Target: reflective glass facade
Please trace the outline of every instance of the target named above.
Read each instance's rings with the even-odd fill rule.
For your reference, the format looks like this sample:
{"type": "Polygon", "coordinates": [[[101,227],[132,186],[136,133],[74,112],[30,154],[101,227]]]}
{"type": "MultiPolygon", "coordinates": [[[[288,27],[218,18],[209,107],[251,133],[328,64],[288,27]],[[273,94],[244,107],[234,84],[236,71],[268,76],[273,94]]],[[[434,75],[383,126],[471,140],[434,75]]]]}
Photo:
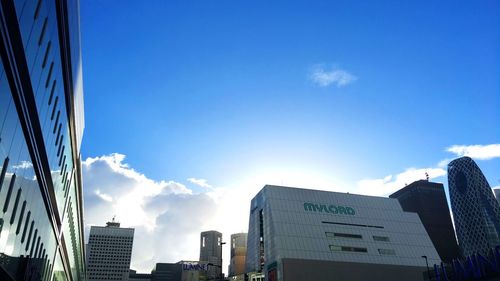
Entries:
{"type": "Polygon", "coordinates": [[[75,0],[1,0],[0,5],[0,56],[0,209],[0,280],[85,280],[84,248],[83,237],[82,183],[79,151],[83,129],[83,102],[79,23],[79,2],[75,0]]]}
{"type": "Polygon", "coordinates": [[[458,243],[463,255],[468,256],[479,253],[485,255],[493,248],[500,244],[500,208],[499,204],[494,196],[491,188],[483,174],[475,162],[470,157],[463,157],[452,161],[448,166],[448,179],[451,205],[453,214],[458,243]]]}

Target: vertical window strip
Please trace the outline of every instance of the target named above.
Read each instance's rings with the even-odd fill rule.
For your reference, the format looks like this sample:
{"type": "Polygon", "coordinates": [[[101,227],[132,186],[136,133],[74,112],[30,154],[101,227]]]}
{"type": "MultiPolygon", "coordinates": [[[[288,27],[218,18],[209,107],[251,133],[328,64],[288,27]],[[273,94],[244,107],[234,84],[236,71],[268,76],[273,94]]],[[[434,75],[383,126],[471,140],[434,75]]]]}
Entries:
{"type": "Polygon", "coordinates": [[[50,265],[50,260],[48,259],[48,255],[45,255],[44,258],[43,272],[44,280],[48,280],[48,272],[50,265]]]}
{"type": "Polygon", "coordinates": [[[56,117],[56,121],[54,123],[53,134],[55,134],[57,129],[58,121],[59,123],[60,114],[60,110],[58,110],[57,113],[56,117]]]}
{"type": "Polygon", "coordinates": [[[23,217],[24,219],[24,214],[27,202],[26,201],[25,199],[22,205],[20,216],[18,220],[16,231],[16,235],[18,235],[20,231],[22,223],[23,217]]]}
{"type": "Polygon", "coordinates": [[[6,199],[4,203],[3,212],[5,213],[8,209],[8,208],[10,201],[11,196],[13,187],[16,179],[16,174],[13,174],[11,178],[11,183],[10,181],[9,188],[7,194],[6,199]]]}
{"type": "Polygon", "coordinates": [[[52,121],[54,118],[54,117],[56,110],[59,98],[60,97],[56,96],[53,108],[52,110],[51,119],[52,121]]]}
{"type": "Polygon", "coordinates": [[[66,197],[68,196],[71,184],[71,181],[68,180],[67,183],[67,187],[64,198],[68,198],[66,197]]]}
{"type": "Polygon", "coordinates": [[[62,144],[64,135],[61,135],[60,140],[58,145],[59,145],[57,153],[57,157],[59,157],[61,152],[61,150],[63,146],[62,144]]]}
{"type": "Polygon", "coordinates": [[[67,165],[65,165],[64,170],[64,176],[62,180],[62,184],[64,184],[67,178],[68,173],[67,172],[67,165]]]}
{"type": "Polygon", "coordinates": [[[45,86],[45,88],[49,88],[48,87],[50,83],[53,70],[54,66],[54,62],[51,62],[51,65],[50,65],[46,81],[45,86]]]}
{"type": "Polygon", "coordinates": [[[0,191],[1,191],[5,177],[9,162],[9,157],[6,157],[3,164],[2,169],[0,176],[0,191]]]}
{"type": "Polygon", "coordinates": [[[38,0],[34,13],[34,20],[36,20],[38,18],[41,6],[41,4],[42,0],[38,0]]]}
{"type": "Polygon", "coordinates": [[[22,238],[21,239],[21,243],[24,243],[26,235],[26,233],[30,219],[31,213],[32,212],[28,211],[23,230],[22,238]]]}
{"type": "Polygon", "coordinates": [[[45,17],[42,28],[39,38],[38,42],[38,46],[41,46],[42,43],[46,32],[46,30],[48,23],[48,17],[45,17]]]}
{"type": "Polygon", "coordinates": [[[47,63],[50,52],[51,46],[51,41],[49,41],[45,50],[44,58],[43,59],[42,64],[42,68],[46,68],[45,67],[47,63]]]}
{"type": "Polygon", "coordinates": [[[55,91],[56,85],[56,80],[54,80],[52,86],[48,102],[48,105],[50,105],[52,101],[53,96],[55,91]]]}
{"type": "Polygon", "coordinates": [[[61,131],[62,125],[63,124],[59,124],[58,129],[58,131],[55,145],[57,146],[58,144],[59,139],[61,131]]]}
{"type": "Polygon", "coordinates": [[[11,226],[14,222],[16,216],[18,205],[20,198],[22,190],[20,187],[17,192],[17,193],[13,209],[10,220],[10,221],[11,226]]]}
{"type": "MultiPolygon", "coordinates": [[[[31,254],[29,255],[34,257],[34,258],[38,257],[37,253],[38,253],[40,245],[40,236],[37,237],[36,235],[34,236],[38,238],[33,240],[34,243],[36,239],[37,241],[36,244],[36,247],[34,247],[34,253],[33,251],[32,256],[31,254]]],[[[34,232],[37,233],[37,232],[38,231],[34,232]]]]}
{"type": "Polygon", "coordinates": [[[32,236],[33,233],[32,233],[34,225],[34,221],[32,219],[29,232],[27,241],[26,245],[25,250],[28,251],[30,244],[30,243],[32,236]]]}
{"type": "MultiPolygon", "coordinates": [[[[66,155],[63,155],[65,156],[61,159],[64,161],[60,162],[59,163],[59,167],[63,167],[63,166],[65,163],[66,159],[66,155]]],[[[62,172],[62,168],[61,171],[62,172]]],[[[62,175],[62,173],[60,174],[62,175]]]]}
{"type": "Polygon", "coordinates": [[[65,147],[63,144],[62,152],[59,158],[59,163],[58,161],[59,164],[57,165],[61,166],[63,155],[64,157],[64,151],[65,147]]]}
{"type": "MultiPolygon", "coordinates": [[[[37,256],[39,258],[43,258],[43,257],[45,254],[44,243],[41,243],[40,246],[37,256]]],[[[41,238],[40,236],[39,238],[41,238]]]]}

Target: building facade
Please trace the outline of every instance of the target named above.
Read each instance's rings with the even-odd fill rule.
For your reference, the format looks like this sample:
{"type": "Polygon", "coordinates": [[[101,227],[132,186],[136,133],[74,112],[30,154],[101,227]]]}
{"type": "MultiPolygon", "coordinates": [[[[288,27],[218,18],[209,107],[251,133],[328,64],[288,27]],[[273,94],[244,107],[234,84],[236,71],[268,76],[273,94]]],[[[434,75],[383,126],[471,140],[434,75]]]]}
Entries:
{"type": "Polygon", "coordinates": [[[418,214],[420,219],[440,257],[442,261],[449,263],[454,259],[459,258],[460,254],[451,219],[450,210],[447,201],[443,184],[431,182],[427,180],[420,180],[412,183],[401,189],[389,196],[398,200],[404,212],[414,212],[418,214]]]}
{"type": "Polygon", "coordinates": [[[134,228],[121,228],[119,223],[113,221],[107,223],[106,227],[95,226],[91,226],[87,251],[87,271],[88,281],[114,280],[128,281],[129,277],[131,257],[133,244],[134,228]]]}
{"type": "Polygon", "coordinates": [[[491,188],[483,174],[475,162],[470,157],[462,157],[450,162],[448,166],[448,182],[450,197],[458,243],[463,255],[468,256],[479,253],[485,255],[493,248],[500,244],[500,207],[498,202],[495,197],[491,188]]]}
{"type": "Polygon", "coordinates": [[[495,197],[499,203],[500,205],[500,188],[497,188],[493,189],[493,190],[495,197]]]}
{"type": "Polygon", "coordinates": [[[240,275],[245,273],[245,264],[247,244],[247,233],[238,233],[236,234],[232,234],[230,238],[231,242],[230,249],[230,254],[231,254],[228,274],[230,277],[233,276],[240,275]]]}
{"type": "Polygon", "coordinates": [[[222,239],[222,233],[213,230],[211,231],[206,231],[201,233],[200,238],[200,262],[208,262],[209,266],[207,273],[207,280],[213,280],[222,276],[222,248],[223,244],[222,239]]]}
{"type": "Polygon", "coordinates": [[[84,127],[83,116],[83,100],[79,21],[79,0],[1,0],[0,5],[0,135],[0,231],[0,280],[85,280],[84,244],[83,235],[83,206],[80,146],[84,127]]]}
{"type": "Polygon", "coordinates": [[[330,280],[350,281],[373,280],[421,280],[426,270],[426,262],[422,256],[427,256],[429,264],[439,263],[440,259],[417,214],[403,211],[398,201],[394,199],[332,192],[266,185],[251,201],[246,262],[246,272],[264,272],[268,281],[330,280]]]}

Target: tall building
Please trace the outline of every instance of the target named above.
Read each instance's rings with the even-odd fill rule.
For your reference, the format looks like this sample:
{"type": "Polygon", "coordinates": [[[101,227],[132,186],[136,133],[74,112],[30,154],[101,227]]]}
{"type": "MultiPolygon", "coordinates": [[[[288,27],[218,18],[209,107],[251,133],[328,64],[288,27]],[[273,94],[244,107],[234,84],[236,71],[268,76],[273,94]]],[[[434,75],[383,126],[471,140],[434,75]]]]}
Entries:
{"type": "Polygon", "coordinates": [[[114,280],[127,281],[129,277],[131,257],[133,244],[134,228],[121,228],[119,223],[114,221],[108,222],[105,227],[97,226],[91,226],[87,251],[88,251],[87,259],[88,275],[88,281],[114,280]]]}
{"type": "Polygon", "coordinates": [[[245,263],[247,247],[247,233],[239,233],[235,234],[232,234],[230,239],[231,243],[230,247],[231,247],[230,253],[231,255],[229,269],[229,276],[233,276],[240,275],[245,273],[245,263]]]}
{"type": "Polygon", "coordinates": [[[430,265],[441,261],[430,239],[417,214],[403,211],[397,199],[305,189],[266,185],[251,201],[246,262],[246,272],[264,272],[267,281],[337,280],[342,281],[362,281],[367,280],[406,281],[421,280],[426,272],[426,256],[430,265]]]}
{"type": "Polygon", "coordinates": [[[418,214],[429,236],[441,259],[445,262],[450,262],[454,259],[459,258],[460,254],[453,227],[443,184],[431,182],[427,180],[419,180],[408,185],[389,196],[398,200],[402,208],[406,212],[414,212],[418,214]]]}
{"type": "Polygon", "coordinates": [[[207,273],[207,279],[212,280],[216,279],[221,277],[222,273],[222,248],[223,244],[225,244],[222,240],[222,233],[213,230],[211,231],[206,231],[201,233],[200,240],[200,262],[207,262],[209,265],[207,273]]]}
{"type": "Polygon", "coordinates": [[[496,188],[494,189],[493,190],[496,200],[499,202],[500,205],[500,188],[496,188]]]}
{"type": "Polygon", "coordinates": [[[0,280],[85,280],[84,244],[83,235],[83,205],[80,148],[84,126],[83,115],[82,69],[81,62],[78,0],[1,0],[0,8],[0,209],[0,280]]]}
{"type": "Polygon", "coordinates": [[[470,157],[461,157],[450,162],[448,166],[448,181],[451,204],[459,246],[464,256],[467,256],[479,253],[484,255],[488,253],[490,249],[500,244],[500,206],[493,193],[491,188],[483,174],[475,162],[470,157]]]}

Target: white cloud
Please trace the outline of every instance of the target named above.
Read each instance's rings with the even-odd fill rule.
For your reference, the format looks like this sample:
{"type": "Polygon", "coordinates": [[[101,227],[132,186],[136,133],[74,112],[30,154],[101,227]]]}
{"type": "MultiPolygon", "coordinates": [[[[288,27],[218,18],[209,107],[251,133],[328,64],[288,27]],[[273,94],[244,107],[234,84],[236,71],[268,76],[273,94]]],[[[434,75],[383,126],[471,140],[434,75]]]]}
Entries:
{"type": "Polygon", "coordinates": [[[313,82],[322,87],[326,87],[333,84],[339,87],[345,86],[352,83],[358,79],[357,77],[345,70],[341,69],[334,68],[329,70],[325,69],[324,65],[316,65],[312,70],[310,74],[310,78],[313,82]]]}
{"type": "Polygon", "coordinates": [[[213,187],[209,184],[208,183],[206,179],[200,179],[192,178],[188,178],[187,180],[192,183],[201,187],[207,188],[211,188],[213,187]]]}
{"type": "Polygon", "coordinates": [[[414,168],[410,168],[401,173],[394,175],[389,175],[383,178],[377,179],[365,179],[358,182],[357,187],[353,192],[358,194],[378,196],[387,196],[405,186],[406,185],[418,180],[426,179],[426,172],[429,176],[429,179],[434,179],[446,175],[446,170],[439,168],[422,168],[418,169],[414,168]]]}
{"type": "Polygon", "coordinates": [[[14,165],[13,168],[16,169],[27,169],[33,167],[33,164],[31,162],[27,161],[21,161],[18,165],[14,165]]]}
{"type": "MultiPolygon", "coordinates": [[[[217,230],[223,233],[223,238],[228,242],[230,234],[248,230],[248,215],[250,207],[250,200],[262,186],[240,186],[236,188],[213,187],[197,194],[182,184],[171,180],[154,181],[143,174],[135,170],[125,163],[125,154],[112,154],[99,157],[85,159],[82,164],[84,182],[85,222],[87,236],[91,225],[104,225],[115,216],[122,226],[135,228],[135,234],[131,267],[141,272],[150,272],[154,265],[159,262],[176,262],[182,260],[199,260],[199,238],[200,232],[208,230],[217,230]]],[[[229,246],[224,251],[224,271],[229,260],[229,246]]],[[[205,179],[202,183],[208,184],[205,179]]]]}
{"type": "Polygon", "coordinates": [[[447,151],[455,154],[460,157],[464,156],[468,156],[475,159],[480,160],[487,160],[500,157],[500,144],[490,144],[488,145],[454,145],[446,149],[447,151]]]}

